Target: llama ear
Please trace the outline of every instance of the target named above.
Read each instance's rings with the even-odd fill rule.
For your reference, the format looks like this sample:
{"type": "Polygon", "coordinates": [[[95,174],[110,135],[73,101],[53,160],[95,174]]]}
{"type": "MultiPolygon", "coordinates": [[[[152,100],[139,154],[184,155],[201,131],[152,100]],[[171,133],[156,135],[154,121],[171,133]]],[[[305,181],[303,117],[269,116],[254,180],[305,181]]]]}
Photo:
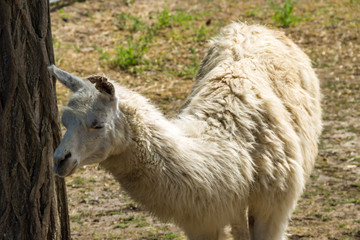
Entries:
{"type": "Polygon", "coordinates": [[[110,96],[111,101],[114,98],[115,94],[115,90],[114,85],[110,82],[108,81],[106,77],[94,75],[95,76],[88,77],[88,79],[91,83],[95,84],[95,88],[100,92],[106,95],[110,96]]]}
{"type": "Polygon", "coordinates": [[[74,92],[78,91],[80,88],[84,87],[84,81],[80,78],[69,73],[58,68],[54,65],[52,65],[48,67],[48,69],[49,73],[57,78],[61,83],[74,92]]]}

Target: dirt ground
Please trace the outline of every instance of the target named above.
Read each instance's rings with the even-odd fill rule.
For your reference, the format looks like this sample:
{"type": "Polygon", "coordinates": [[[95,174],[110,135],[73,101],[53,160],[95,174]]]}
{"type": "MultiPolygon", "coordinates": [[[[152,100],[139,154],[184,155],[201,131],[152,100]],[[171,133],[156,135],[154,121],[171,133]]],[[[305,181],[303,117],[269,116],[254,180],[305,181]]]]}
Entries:
{"type": "MultiPolygon", "coordinates": [[[[281,29],[309,55],[320,80],[323,94],[323,132],[319,146],[319,155],[312,175],[292,217],[288,231],[288,239],[318,239],[341,240],[360,239],[360,0],[307,0],[297,1],[294,6],[294,12],[289,15],[290,27],[282,28],[283,22],[275,17],[276,4],[260,0],[251,1],[171,0],[126,0],[122,1],[110,0],[89,0],[74,2],[59,1],[61,5],[54,5],[51,13],[54,49],[57,64],[60,68],[84,77],[94,74],[105,74],[109,77],[149,98],[168,116],[174,116],[182,101],[186,97],[193,82],[193,78],[205,52],[208,40],[217,33],[220,27],[236,20],[262,24],[281,29]],[[117,53],[129,56],[126,60],[120,58],[117,53]]],[[[73,239],[185,239],[183,232],[171,223],[162,223],[145,212],[123,192],[111,176],[96,166],[88,166],[66,179],[72,235],[73,239]]],[[[58,101],[60,110],[66,104],[71,92],[58,85],[58,101]]]]}

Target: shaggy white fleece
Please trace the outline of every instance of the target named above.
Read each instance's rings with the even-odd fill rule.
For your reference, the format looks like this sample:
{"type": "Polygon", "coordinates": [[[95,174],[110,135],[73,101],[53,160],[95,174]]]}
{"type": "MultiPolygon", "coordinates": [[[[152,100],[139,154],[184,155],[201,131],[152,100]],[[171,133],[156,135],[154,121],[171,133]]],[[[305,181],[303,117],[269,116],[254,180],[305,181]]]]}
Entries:
{"type": "Polygon", "coordinates": [[[250,26],[240,23],[232,23],[224,28],[210,43],[210,49],[202,63],[192,90],[176,119],[168,120],[142,96],[114,83],[115,89],[110,89],[109,83],[96,85],[73,78],[84,86],[74,87],[54,66],[51,70],[61,81],[75,92],[64,112],[63,120],[69,131],[55,153],[55,167],[59,175],[68,175],[81,165],[97,162],[113,174],[130,196],[159,218],[173,221],[183,228],[189,239],[220,239],[225,225],[231,224],[234,239],[273,240],[285,239],[285,231],[291,214],[310,174],[317,154],[317,144],[321,129],[321,114],[319,82],[311,66],[309,58],[291,41],[283,33],[255,25],[250,26]]]}

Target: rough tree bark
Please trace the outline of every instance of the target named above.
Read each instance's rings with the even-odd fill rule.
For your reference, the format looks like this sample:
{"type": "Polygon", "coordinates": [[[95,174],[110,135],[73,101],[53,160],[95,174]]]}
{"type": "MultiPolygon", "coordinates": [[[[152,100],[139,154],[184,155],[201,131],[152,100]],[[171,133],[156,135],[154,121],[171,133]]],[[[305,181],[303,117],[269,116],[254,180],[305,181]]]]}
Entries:
{"type": "Polygon", "coordinates": [[[52,154],[60,139],[60,130],[58,122],[58,112],[56,103],[55,80],[48,77],[47,66],[54,62],[49,13],[49,0],[0,0],[0,239],[70,239],[70,234],[64,181],[53,176],[52,169],[52,154]]]}

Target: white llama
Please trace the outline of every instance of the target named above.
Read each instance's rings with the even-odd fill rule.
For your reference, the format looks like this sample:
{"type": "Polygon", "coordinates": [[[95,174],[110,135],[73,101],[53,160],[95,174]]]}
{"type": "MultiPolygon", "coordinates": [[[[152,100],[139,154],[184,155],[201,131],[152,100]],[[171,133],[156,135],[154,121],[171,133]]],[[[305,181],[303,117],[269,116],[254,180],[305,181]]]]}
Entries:
{"type": "Polygon", "coordinates": [[[211,41],[210,49],[202,63],[193,89],[176,119],[168,120],[142,96],[110,81],[104,77],[94,76],[85,81],[51,65],[49,71],[74,92],[62,116],[62,123],[68,129],[54,154],[54,171],[60,176],[68,176],[81,166],[98,162],[114,176],[133,199],[164,221],[172,220],[184,230],[189,239],[204,240],[220,239],[225,225],[231,224],[234,239],[271,240],[285,239],[285,232],[289,218],[304,188],[306,179],[311,172],[317,153],[317,144],[321,129],[321,116],[319,82],[311,66],[309,58],[290,40],[282,33],[259,26],[249,26],[239,23],[233,23],[222,29],[221,34],[211,41]]]}

